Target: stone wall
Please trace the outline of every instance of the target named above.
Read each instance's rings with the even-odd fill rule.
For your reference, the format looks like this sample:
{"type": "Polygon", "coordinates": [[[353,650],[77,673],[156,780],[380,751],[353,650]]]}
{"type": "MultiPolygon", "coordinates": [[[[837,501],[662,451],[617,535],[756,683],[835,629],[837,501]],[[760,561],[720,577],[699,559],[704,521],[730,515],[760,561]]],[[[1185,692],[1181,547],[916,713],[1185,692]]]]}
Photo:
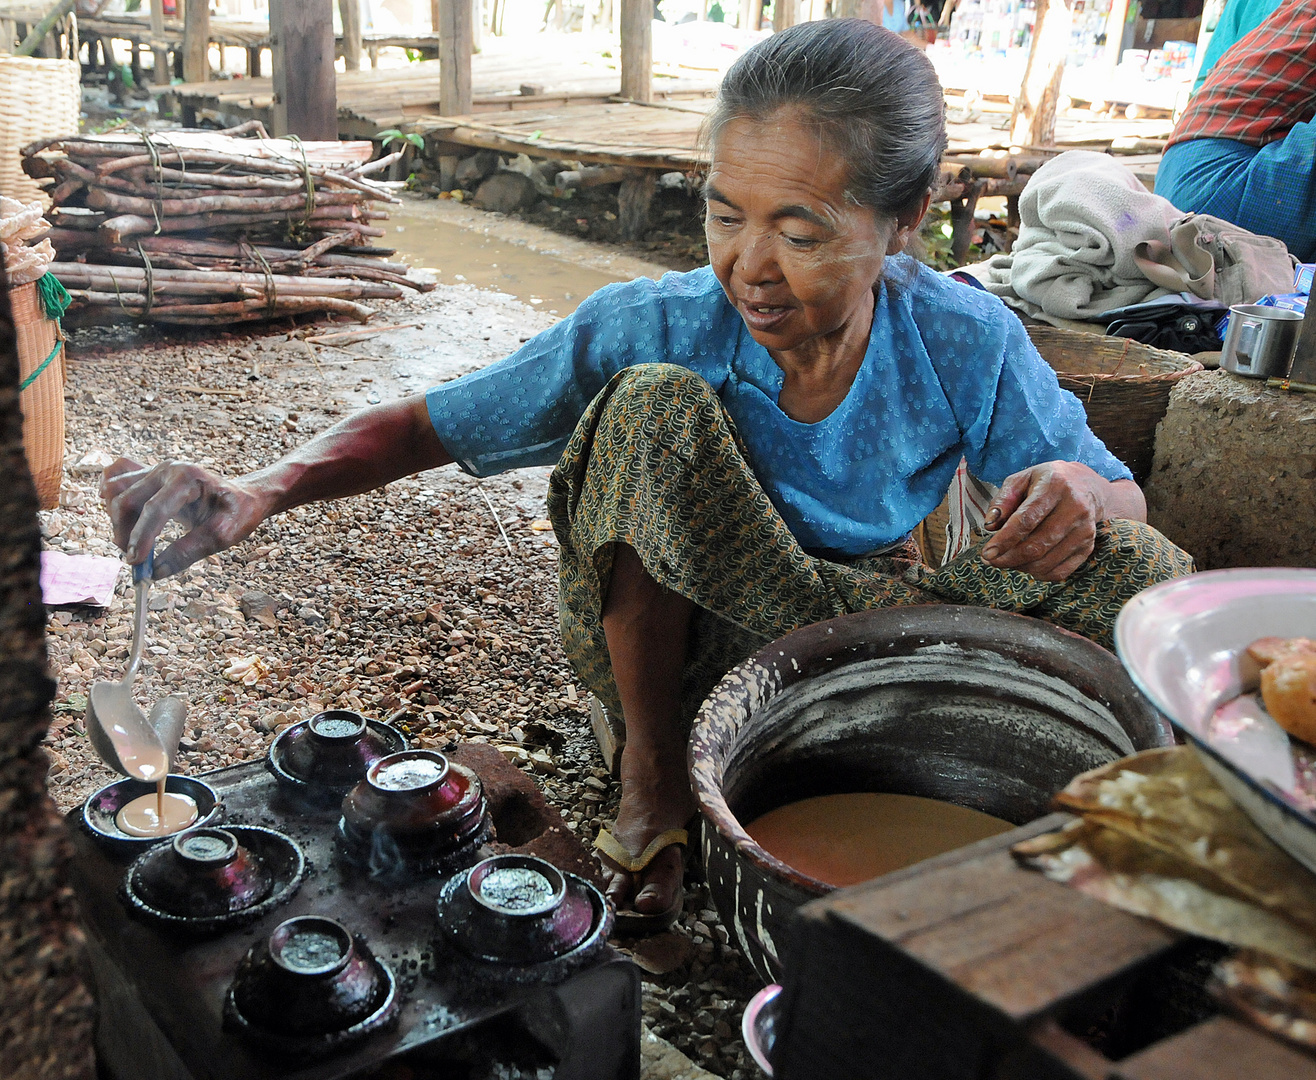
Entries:
{"type": "Polygon", "coordinates": [[[1167,413],[1158,427],[1152,472],[1145,486],[1150,523],[1193,555],[1200,569],[1277,565],[1316,567],[1316,396],[1267,389],[1262,381],[1245,379],[1217,370],[1183,378],[1172,392],[1167,413]]]}

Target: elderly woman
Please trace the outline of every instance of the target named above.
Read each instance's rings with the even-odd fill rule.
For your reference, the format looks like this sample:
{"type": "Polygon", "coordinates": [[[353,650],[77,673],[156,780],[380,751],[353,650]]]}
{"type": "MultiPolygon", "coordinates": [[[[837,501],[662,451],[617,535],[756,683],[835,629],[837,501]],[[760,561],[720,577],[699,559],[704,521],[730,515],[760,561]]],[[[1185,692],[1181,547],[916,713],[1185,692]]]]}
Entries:
{"type": "Polygon", "coordinates": [[[929,205],[945,144],[942,93],[929,61],[895,34],[856,19],[799,25],[756,46],[730,69],[708,121],[707,269],[607,287],[506,360],[410,399],[357,413],[268,468],[231,482],[182,463],[146,469],[124,460],[107,469],[106,492],[118,539],[131,561],[142,560],[166,521],[177,516],[191,528],[154,563],[159,577],[242,539],[271,515],[307,501],[345,496],[454,461],[474,476],[554,462],[548,507],[560,544],[560,617],[566,651],[584,683],[626,724],[621,803],[615,824],[598,842],[613,897],[632,925],[669,923],[681,906],[683,828],[695,809],[683,761],[693,711],[722,674],[762,644],[802,625],[867,608],[937,602],[978,604],[1041,617],[1108,645],[1120,606],[1146,585],[1191,571],[1191,559],[1146,525],[1144,498],[1127,470],[1087,428],[1080,402],[1062,390],[1017,321],[995,298],[941,277],[903,254],[929,205]],[[989,515],[995,534],[939,571],[924,566],[909,533],[941,500],[962,456],[975,476],[1003,487],[989,515]]]}

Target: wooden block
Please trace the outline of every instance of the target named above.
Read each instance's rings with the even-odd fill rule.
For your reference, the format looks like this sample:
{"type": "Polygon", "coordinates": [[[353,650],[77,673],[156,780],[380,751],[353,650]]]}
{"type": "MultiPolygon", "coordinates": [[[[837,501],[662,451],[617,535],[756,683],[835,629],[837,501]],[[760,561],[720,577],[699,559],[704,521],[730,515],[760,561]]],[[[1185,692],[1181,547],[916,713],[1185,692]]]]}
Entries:
{"type": "Polygon", "coordinates": [[[1316,1080],[1316,1059],[1231,1018],[1218,1016],[1159,1043],[1119,1063],[1111,1073],[1113,1080],[1278,1080],[1316,1080]]]}
{"type": "Polygon", "coordinates": [[[614,719],[595,696],[591,694],[589,700],[590,724],[605,764],[613,776],[619,776],[622,751],[625,745],[625,724],[618,718],[614,719]]]}
{"type": "Polygon", "coordinates": [[[1038,1030],[1052,1030],[1057,1046],[1077,1042],[1061,1030],[1045,1028],[1054,1014],[1087,998],[1104,997],[1182,940],[1182,935],[1106,906],[1017,865],[1008,852],[1012,843],[1059,827],[1068,817],[1054,816],[811,903],[801,910],[793,936],[785,946],[786,974],[776,1065],[781,1080],[860,1078],[876,1074],[910,1080],[970,1077],[1104,1077],[1074,1066],[1100,1059],[1090,1048],[1063,1056],[1029,1037],[1038,1030]]]}

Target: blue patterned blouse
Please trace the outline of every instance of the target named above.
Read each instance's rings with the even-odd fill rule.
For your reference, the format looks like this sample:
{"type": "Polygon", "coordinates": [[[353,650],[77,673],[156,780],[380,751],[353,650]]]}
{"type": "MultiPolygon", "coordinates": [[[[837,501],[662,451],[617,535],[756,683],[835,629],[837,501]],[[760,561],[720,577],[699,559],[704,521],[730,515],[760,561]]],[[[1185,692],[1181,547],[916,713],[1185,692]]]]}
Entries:
{"type": "Polygon", "coordinates": [[[1018,319],[994,296],[950,280],[903,256],[891,259],[878,295],[867,353],[847,396],[829,417],[811,425],[790,419],[777,405],[784,372],[751,336],[709,268],[604,287],[580,305],[577,311],[500,362],[427,391],[428,410],[439,439],[464,470],[476,476],[556,462],[588,402],[623,367],[657,361],[679,364],[700,374],[720,397],[748,448],[749,464],[797,539],[811,552],[850,556],[868,553],[899,541],[942,501],[962,455],[974,475],[993,484],[1028,466],[1051,460],[1082,461],[1110,481],[1132,476],[1087,427],[1083,408],[1036,352],[1018,319]]]}

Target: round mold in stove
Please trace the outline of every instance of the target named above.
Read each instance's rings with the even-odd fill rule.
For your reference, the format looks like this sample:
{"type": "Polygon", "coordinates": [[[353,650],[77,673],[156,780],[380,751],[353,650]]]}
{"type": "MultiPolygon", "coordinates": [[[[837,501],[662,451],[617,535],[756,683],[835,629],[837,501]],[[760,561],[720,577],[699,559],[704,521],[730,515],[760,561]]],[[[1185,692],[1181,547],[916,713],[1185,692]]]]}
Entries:
{"type": "MultiPolygon", "coordinates": [[[[79,815],[82,826],[93,839],[108,851],[121,858],[134,858],[149,848],[173,838],[177,833],[156,837],[131,835],[119,828],[116,819],[119,811],[133,800],[156,791],[156,783],[130,778],[123,778],[103,787],[87,798],[79,815]]],[[[192,777],[170,774],[166,779],[165,792],[186,795],[196,803],[198,817],[186,827],[192,829],[216,824],[223,820],[224,809],[215,790],[202,781],[192,777]]]]}
{"type": "Polygon", "coordinates": [[[612,923],[612,911],[603,895],[590,883],[531,855],[507,854],[493,856],[453,876],[442,888],[436,907],[440,936],[465,957],[480,963],[493,976],[518,981],[558,981],[602,950],[612,923]]]}
{"type": "Polygon", "coordinates": [[[292,898],[301,886],[306,864],[300,847],[287,835],[260,826],[197,827],[177,836],[171,844],[159,844],[145,852],[127,869],[120,893],[127,909],[134,917],[167,930],[197,936],[216,934],[253,922],[292,898]]]}

